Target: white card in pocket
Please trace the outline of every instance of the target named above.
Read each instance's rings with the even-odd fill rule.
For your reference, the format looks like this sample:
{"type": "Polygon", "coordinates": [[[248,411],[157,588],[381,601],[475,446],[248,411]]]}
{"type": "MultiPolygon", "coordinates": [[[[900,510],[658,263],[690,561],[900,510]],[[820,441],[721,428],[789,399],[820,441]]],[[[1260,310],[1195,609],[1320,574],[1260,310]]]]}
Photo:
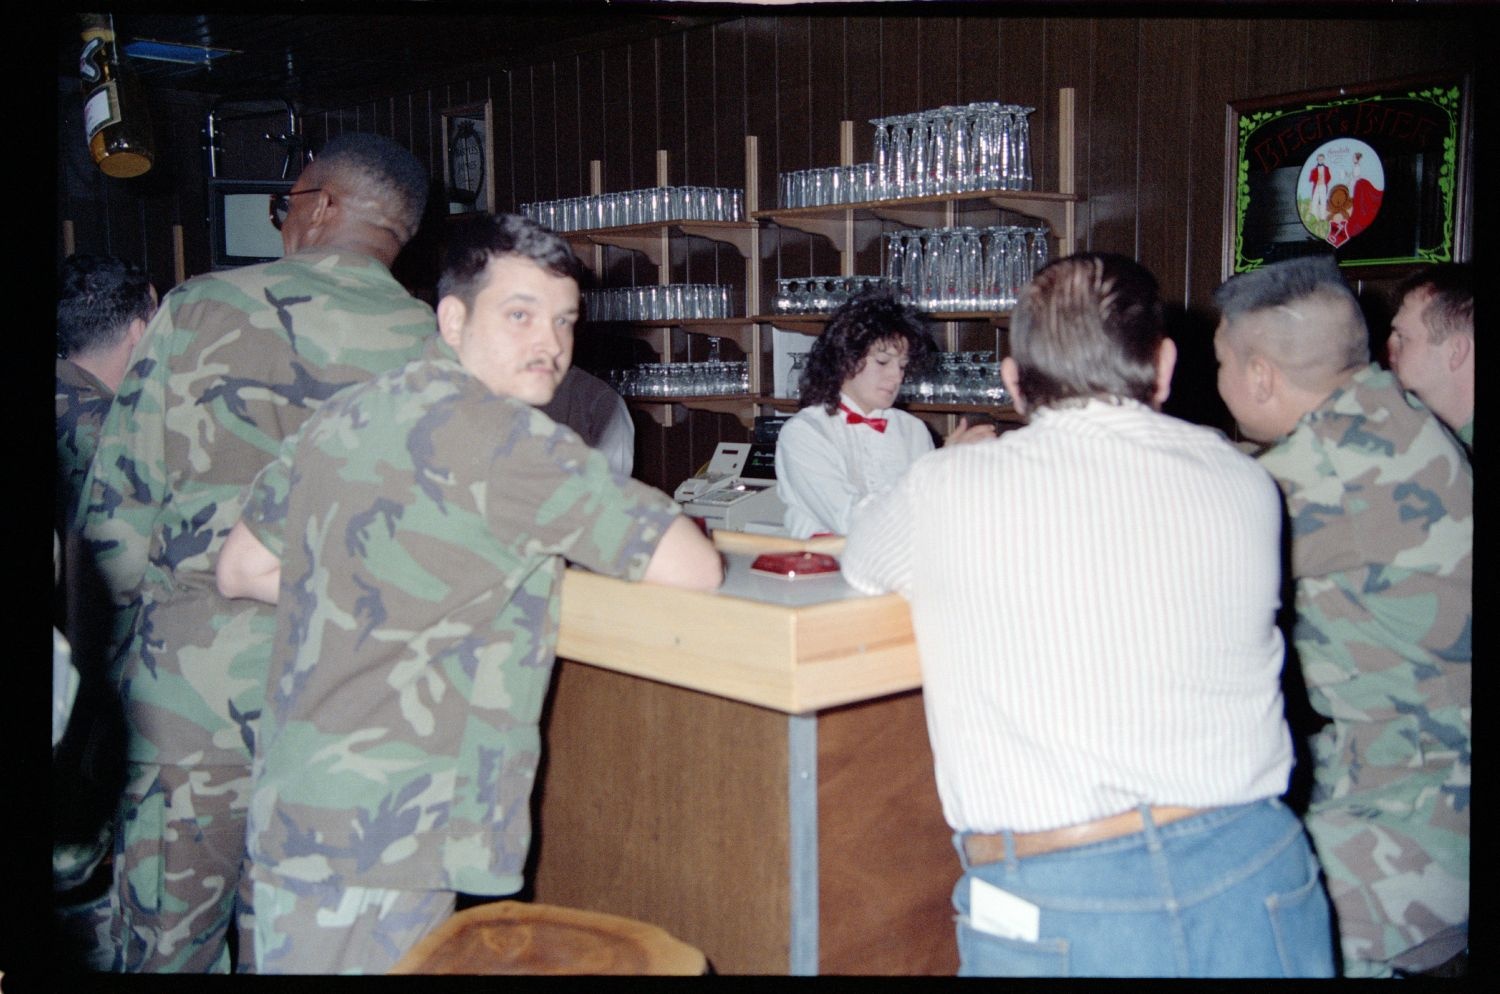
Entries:
{"type": "Polygon", "coordinates": [[[978,878],[970,878],[970,925],[976,930],[1004,938],[1030,942],[1038,941],[1040,910],[1038,906],[978,878]]]}

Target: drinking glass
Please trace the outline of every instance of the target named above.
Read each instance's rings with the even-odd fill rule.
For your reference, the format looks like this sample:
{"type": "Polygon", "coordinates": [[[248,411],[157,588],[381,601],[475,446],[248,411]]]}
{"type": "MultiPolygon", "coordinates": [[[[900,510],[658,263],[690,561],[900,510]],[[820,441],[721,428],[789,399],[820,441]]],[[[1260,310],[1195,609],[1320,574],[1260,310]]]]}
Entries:
{"type": "Polygon", "coordinates": [[[872,163],[874,180],[870,193],[871,199],[884,199],[889,196],[892,185],[890,174],[893,149],[892,118],[877,118],[869,120],[874,128],[874,138],[872,150],[872,163]]]}
{"type": "Polygon", "coordinates": [[[913,168],[911,147],[913,134],[911,116],[903,115],[891,119],[892,135],[892,160],[890,176],[891,188],[888,195],[898,199],[907,197],[912,195],[911,177],[913,168]]]}
{"type": "Polygon", "coordinates": [[[801,385],[801,379],[806,366],[807,352],[790,352],[791,364],[788,374],[786,388],[787,398],[796,399],[800,397],[801,385]]]}
{"type": "Polygon", "coordinates": [[[810,281],[811,296],[809,302],[809,307],[813,313],[822,314],[827,313],[831,310],[830,301],[830,281],[825,278],[815,278],[810,281]]]}
{"type": "Polygon", "coordinates": [[[944,276],[943,257],[943,239],[939,230],[927,229],[922,232],[923,245],[921,283],[921,288],[916,294],[918,306],[927,310],[937,310],[944,276]]]}
{"type": "Polygon", "coordinates": [[[903,257],[901,269],[903,289],[907,299],[915,303],[923,292],[925,279],[924,275],[925,261],[920,230],[905,232],[903,239],[903,257]]]}
{"type": "Polygon", "coordinates": [[[1048,229],[1044,227],[1033,229],[1030,255],[1031,265],[1028,281],[1035,276],[1035,272],[1047,264],[1049,257],[1048,229]]]}
{"type": "Polygon", "coordinates": [[[1028,190],[1033,189],[1033,176],[1031,167],[1029,121],[1029,116],[1035,108],[1011,105],[1011,110],[1015,120],[1015,136],[1017,167],[1017,189],[1028,190]]]}
{"type": "Polygon", "coordinates": [[[933,194],[949,192],[951,179],[950,166],[951,144],[950,108],[944,108],[926,112],[922,115],[928,148],[927,183],[924,192],[933,194]]]}

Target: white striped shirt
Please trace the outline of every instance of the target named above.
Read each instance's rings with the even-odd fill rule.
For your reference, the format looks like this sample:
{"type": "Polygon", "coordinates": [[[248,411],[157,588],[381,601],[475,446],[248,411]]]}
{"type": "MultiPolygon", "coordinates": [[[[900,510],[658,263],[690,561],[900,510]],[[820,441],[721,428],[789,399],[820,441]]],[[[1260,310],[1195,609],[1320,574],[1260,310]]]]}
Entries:
{"type": "Polygon", "coordinates": [[[1029,425],[992,441],[945,448],[918,461],[893,491],[858,508],[841,567],[850,584],[868,592],[898,590],[910,601],[922,661],[925,701],[941,802],[955,831],[1036,831],[1095,820],[1143,803],[1208,807],[1253,801],[1285,791],[1292,758],[1280,687],[1284,643],[1275,623],[1280,581],[1280,497],[1270,476],[1217,432],[1166,416],[1134,402],[1089,401],[1085,406],[1040,410],[1029,425]]]}

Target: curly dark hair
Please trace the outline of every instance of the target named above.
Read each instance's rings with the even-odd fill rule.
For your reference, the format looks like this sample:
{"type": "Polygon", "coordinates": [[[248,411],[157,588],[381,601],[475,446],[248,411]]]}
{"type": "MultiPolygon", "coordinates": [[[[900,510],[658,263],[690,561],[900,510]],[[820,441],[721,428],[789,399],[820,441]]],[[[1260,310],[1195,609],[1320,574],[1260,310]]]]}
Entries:
{"type": "Polygon", "coordinates": [[[838,409],[842,385],[862,368],[869,354],[879,342],[905,340],[910,363],[919,363],[932,353],[936,347],[925,325],[915,310],[886,290],[868,289],[851,298],[834,312],[827,327],[811,348],[801,380],[799,407],[821,405],[830,415],[838,409]]]}

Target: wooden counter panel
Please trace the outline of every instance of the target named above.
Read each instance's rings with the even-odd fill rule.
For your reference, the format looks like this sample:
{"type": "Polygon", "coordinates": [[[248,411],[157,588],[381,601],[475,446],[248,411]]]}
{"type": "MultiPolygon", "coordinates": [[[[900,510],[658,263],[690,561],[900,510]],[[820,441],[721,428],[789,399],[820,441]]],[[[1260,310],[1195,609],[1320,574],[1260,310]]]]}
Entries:
{"type": "Polygon", "coordinates": [[[629,916],[657,926],[703,951],[717,973],[783,974],[788,970],[790,925],[786,715],[561,659],[545,734],[546,766],[542,782],[534,885],[536,901],[629,916]]]}
{"type": "Polygon", "coordinates": [[[950,894],[961,870],[938,799],[921,693],[910,693],[822,712],[818,718],[820,972],[835,974],[956,974],[958,964],[950,894]]]}
{"type": "Polygon", "coordinates": [[[920,686],[920,675],[909,613],[898,595],[859,597],[800,607],[630,583],[571,569],[564,576],[557,656],[789,713],[803,713],[920,686]]]}

